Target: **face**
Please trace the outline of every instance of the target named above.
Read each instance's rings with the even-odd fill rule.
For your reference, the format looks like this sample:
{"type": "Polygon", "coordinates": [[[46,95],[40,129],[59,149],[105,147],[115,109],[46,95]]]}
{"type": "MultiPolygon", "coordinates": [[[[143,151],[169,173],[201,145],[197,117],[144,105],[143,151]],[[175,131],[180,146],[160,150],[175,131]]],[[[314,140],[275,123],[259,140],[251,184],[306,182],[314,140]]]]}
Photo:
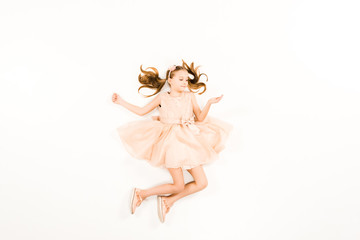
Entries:
{"type": "Polygon", "coordinates": [[[172,89],[178,91],[184,91],[188,86],[189,75],[187,71],[185,70],[180,70],[175,72],[174,71],[172,78],[169,78],[168,81],[170,84],[172,89]]]}

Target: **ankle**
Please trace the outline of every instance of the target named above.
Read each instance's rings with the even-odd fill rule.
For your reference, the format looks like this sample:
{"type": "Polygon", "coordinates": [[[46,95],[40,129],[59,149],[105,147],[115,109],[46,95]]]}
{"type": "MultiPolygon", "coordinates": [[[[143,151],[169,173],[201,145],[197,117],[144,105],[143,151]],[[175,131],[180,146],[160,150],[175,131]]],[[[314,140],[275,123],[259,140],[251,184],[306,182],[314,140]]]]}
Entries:
{"type": "Polygon", "coordinates": [[[145,200],[148,196],[147,197],[144,193],[144,190],[140,189],[139,188],[139,193],[142,199],[145,200]]]}
{"type": "Polygon", "coordinates": [[[164,199],[169,207],[173,207],[171,206],[175,203],[174,202],[170,197],[166,196],[165,195],[164,199]]]}

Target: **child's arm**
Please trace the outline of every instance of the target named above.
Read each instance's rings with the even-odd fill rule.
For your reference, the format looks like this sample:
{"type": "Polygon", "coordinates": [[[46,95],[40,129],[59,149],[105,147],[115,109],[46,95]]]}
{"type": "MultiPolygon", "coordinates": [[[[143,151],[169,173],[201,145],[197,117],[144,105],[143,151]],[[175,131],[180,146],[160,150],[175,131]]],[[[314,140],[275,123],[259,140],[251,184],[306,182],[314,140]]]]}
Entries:
{"type": "Polygon", "coordinates": [[[116,104],[122,105],[124,107],[136,114],[142,116],[150,112],[157,107],[160,103],[160,94],[156,95],[156,96],[153,100],[143,107],[140,107],[127,102],[118,95],[119,94],[114,93],[112,97],[112,101],[116,104]]]}
{"type": "Polygon", "coordinates": [[[222,95],[219,97],[212,98],[208,100],[208,101],[203,109],[204,110],[200,110],[200,109],[197,103],[195,95],[191,91],[191,97],[193,106],[193,110],[195,114],[196,120],[200,122],[204,120],[206,117],[209,111],[211,104],[219,102],[222,98],[223,95],[222,95]]]}

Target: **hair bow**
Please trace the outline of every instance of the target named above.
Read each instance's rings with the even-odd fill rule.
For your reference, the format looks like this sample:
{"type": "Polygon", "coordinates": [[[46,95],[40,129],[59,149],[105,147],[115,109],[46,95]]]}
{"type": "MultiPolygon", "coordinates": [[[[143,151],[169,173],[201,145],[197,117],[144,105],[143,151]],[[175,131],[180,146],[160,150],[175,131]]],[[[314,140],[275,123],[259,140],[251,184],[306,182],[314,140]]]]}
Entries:
{"type": "Polygon", "coordinates": [[[176,65],[173,65],[169,67],[168,70],[172,71],[176,69],[176,65]]]}

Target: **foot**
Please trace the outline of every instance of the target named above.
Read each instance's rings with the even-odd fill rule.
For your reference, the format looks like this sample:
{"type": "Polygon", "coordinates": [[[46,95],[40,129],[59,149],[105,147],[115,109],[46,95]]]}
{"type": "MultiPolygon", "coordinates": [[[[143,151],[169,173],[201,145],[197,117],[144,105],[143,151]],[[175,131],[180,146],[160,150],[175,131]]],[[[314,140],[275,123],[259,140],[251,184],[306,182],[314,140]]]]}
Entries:
{"type": "Polygon", "coordinates": [[[162,223],[165,221],[165,217],[168,212],[170,208],[170,206],[169,206],[165,196],[161,196],[159,194],[157,197],[158,214],[159,218],[162,223]]]}
{"type": "Polygon", "coordinates": [[[168,199],[170,198],[166,196],[162,196],[162,200],[164,204],[165,208],[165,213],[168,213],[170,209],[170,207],[174,204],[168,199]]]}
{"type": "Polygon", "coordinates": [[[136,205],[137,207],[140,206],[140,205],[144,199],[142,198],[140,192],[142,191],[140,189],[136,189],[135,195],[136,193],[136,199],[135,197],[136,201],[136,205]]]}
{"type": "Polygon", "coordinates": [[[140,189],[134,188],[133,190],[131,202],[131,213],[134,214],[136,207],[140,206],[140,205],[144,199],[141,197],[140,193],[140,189]]]}

